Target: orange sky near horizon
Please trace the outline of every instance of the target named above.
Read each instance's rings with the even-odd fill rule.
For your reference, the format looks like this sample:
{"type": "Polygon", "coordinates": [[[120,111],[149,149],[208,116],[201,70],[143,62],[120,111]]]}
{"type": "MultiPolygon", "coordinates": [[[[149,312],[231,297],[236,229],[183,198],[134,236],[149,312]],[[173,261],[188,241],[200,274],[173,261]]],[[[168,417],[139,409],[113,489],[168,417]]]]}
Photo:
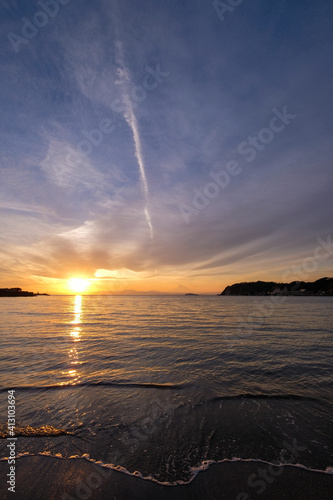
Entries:
{"type": "Polygon", "coordinates": [[[111,271],[99,270],[93,277],[77,273],[67,278],[52,278],[33,276],[26,277],[16,276],[1,280],[0,287],[5,288],[19,287],[25,290],[53,295],[71,295],[75,294],[86,295],[103,295],[108,294],[112,295],[159,294],[178,294],[182,295],[189,292],[201,294],[215,295],[221,293],[227,285],[247,281],[265,281],[288,282],[297,280],[304,281],[314,281],[325,276],[331,276],[330,268],[322,268],[314,272],[304,272],[300,266],[290,266],[288,269],[274,270],[269,273],[265,270],[251,269],[246,273],[245,271],[237,273],[229,271],[228,273],[217,270],[213,273],[197,275],[189,273],[185,276],[160,274],[145,276],[141,272],[137,273],[127,270],[111,271]]]}

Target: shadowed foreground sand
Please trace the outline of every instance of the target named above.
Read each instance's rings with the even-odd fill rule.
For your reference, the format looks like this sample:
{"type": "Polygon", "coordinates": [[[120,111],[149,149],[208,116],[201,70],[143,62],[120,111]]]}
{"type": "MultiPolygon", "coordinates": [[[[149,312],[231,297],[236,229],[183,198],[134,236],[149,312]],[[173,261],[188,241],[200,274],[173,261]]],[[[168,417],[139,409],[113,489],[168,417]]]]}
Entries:
{"type": "Polygon", "coordinates": [[[5,461],[0,463],[0,498],[5,499],[52,500],[89,499],[132,500],[193,500],[248,500],[252,499],[269,500],[331,500],[333,496],[333,475],[317,472],[313,472],[291,466],[286,466],[279,470],[273,466],[267,476],[271,484],[263,479],[259,485],[258,469],[268,470],[268,464],[256,462],[228,462],[212,465],[208,470],[201,472],[189,485],[166,486],[95,465],[83,459],[69,460],[37,456],[27,457],[16,460],[16,494],[9,492],[6,485],[8,469],[8,465],[5,461]],[[247,482],[252,473],[257,475],[253,479],[256,487],[250,487],[247,482]],[[267,488],[262,493],[257,493],[260,489],[267,488]]]}

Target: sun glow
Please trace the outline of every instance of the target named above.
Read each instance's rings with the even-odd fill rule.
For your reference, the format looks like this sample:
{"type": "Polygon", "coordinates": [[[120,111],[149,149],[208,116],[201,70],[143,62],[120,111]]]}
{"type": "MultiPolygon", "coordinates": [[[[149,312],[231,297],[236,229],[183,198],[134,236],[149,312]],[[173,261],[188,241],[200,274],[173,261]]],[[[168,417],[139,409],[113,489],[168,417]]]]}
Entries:
{"type": "Polygon", "coordinates": [[[68,280],[68,287],[74,292],[79,294],[84,292],[88,289],[90,285],[90,281],[87,279],[75,278],[71,278],[73,279],[68,280]]]}

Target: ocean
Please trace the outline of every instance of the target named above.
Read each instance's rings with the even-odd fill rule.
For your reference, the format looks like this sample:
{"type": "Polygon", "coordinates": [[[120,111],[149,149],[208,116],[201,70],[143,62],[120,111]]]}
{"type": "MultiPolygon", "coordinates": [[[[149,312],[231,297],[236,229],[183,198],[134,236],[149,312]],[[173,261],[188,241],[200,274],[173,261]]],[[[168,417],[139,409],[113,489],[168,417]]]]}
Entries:
{"type": "Polygon", "coordinates": [[[42,455],[74,460],[78,457],[165,484],[188,483],[201,470],[209,468],[213,462],[258,460],[274,464],[291,464],[308,469],[333,472],[333,417],[332,350],[333,300],[329,297],[286,297],[273,303],[270,297],[192,296],[41,296],[30,298],[2,298],[0,304],[2,321],[1,334],[0,396],[1,422],[0,459],[7,457],[7,422],[8,390],[14,390],[16,406],[16,457],[42,455]]]}

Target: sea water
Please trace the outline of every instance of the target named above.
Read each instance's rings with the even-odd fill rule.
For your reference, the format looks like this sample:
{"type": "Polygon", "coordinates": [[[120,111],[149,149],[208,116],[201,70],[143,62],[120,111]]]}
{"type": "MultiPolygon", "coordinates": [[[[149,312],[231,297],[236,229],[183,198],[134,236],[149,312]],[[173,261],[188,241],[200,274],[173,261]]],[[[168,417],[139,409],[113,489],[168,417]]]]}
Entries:
{"type": "Polygon", "coordinates": [[[124,468],[130,472],[139,471],[143,476],[170,483],[189,481],[203,463],[228,459],[254,459],[277,463],[291,463],[318,470],[328,470],[333,464],[332,400],[333,299],[329,297],[285,297],[274,301],[269,297],[179,296],[43,296],[30,298],[0,298],[1,326],[0,458],[7,457],[7,390],[15,390],[16,406],[16,451],[17,455],[42,453],[65,458],[78,456],[124,468]]]}

